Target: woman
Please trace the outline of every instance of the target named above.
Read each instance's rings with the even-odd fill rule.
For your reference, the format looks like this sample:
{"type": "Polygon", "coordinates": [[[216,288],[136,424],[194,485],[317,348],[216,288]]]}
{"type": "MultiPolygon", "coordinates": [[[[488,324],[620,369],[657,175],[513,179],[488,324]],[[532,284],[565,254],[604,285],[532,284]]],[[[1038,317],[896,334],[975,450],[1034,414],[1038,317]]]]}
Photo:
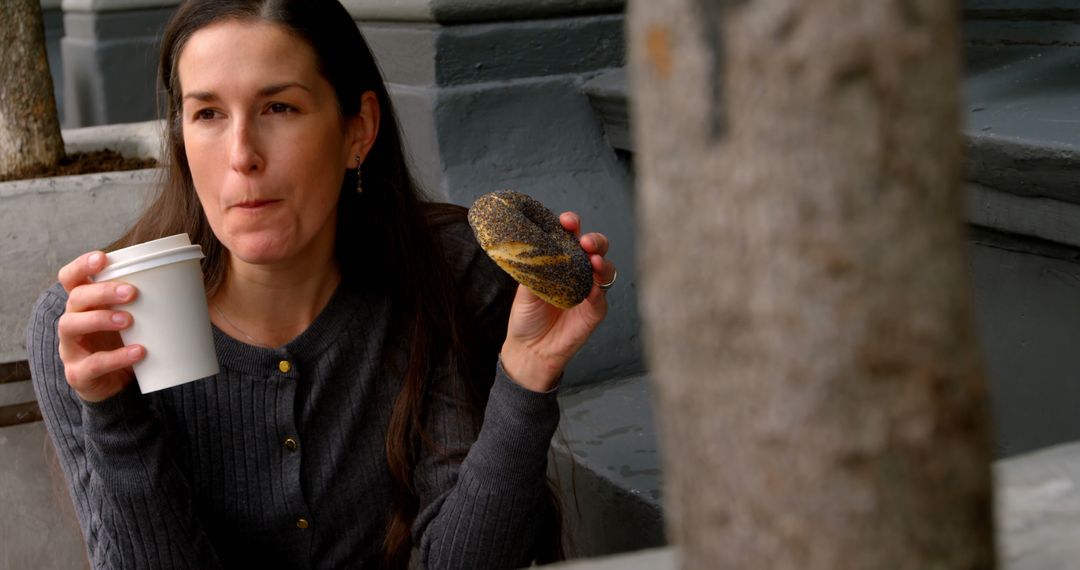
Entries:
{"type": "MultiPolygon", "coordinates": [[[[90,281],[104,265],[103,252],[88,252],[60,270],[59,281],[37,303],[27,332],[35,388],[70,486],[94,568],[179,567],[407,567],[410,559],[430,568],[514,568],[542,558],[556,527],[545,485],[546,451],[559,417],[554,393],[561,371],[606,314],[605,294],[597,285],[582,305],[562,312],[517,287],[478,248],[458,206],[424,204],[406,168],[392,106],[374,61],[350,17],[336,0],[193,0],[181,4],[162,37],[160,75],[167,94],[168,176],[160,196],[115,248],[185,231],[203,247],[206,285],[221,374],[144,397],[133,384],[132,364],[147,356],[143,346],[121,347],[118,332],[133,323],[122,307],[140,294],[131,285],[90,281]]],[[[610,284],[615,274],[603,235],[580,236],[598,283],[610,284]]],[[[578,216],[568,212],[560,218],[567,231],[580,232],[578,216]]]]}

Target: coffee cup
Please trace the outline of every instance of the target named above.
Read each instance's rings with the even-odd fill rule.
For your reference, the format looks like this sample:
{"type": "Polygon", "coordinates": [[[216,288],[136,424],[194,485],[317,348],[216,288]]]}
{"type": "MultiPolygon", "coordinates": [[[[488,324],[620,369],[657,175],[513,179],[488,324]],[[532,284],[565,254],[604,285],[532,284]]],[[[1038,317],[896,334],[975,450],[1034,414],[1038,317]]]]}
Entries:
{"type": "Polygon", "coordinates": [[[93,278],[96,282],[119,281],[133,285],[138,291],[135,301],[115,308],[128,311],[132,316],[133,324],[119,333],[125,345],[138,344],[146,348],[145,358],[133,366],[137,382],[142,393],[149,393],[215,375],[219,372],[200,262],[204,256],[199,245],[192,245],[187,234],[178,234],[125,248],[106,254],[107,266],[93,278]]]}

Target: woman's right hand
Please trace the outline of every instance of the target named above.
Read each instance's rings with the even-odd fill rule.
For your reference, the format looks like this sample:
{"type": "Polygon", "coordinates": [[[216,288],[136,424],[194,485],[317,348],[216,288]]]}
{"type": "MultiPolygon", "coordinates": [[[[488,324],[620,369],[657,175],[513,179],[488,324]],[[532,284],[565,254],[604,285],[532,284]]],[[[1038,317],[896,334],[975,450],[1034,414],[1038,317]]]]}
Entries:
{"type": "Polygon", "coordinates": [[[137,295],[136,289],[129,284],[114,282],[95,283],[89,278],[104,268],[106,261],[104,253],[96,251],[84,254],[62,268],[58,275],[59,282],[68,294],[66,307],[58,322],[59,354],[64,365],[67,382],[82,399],[89,402],[101,401],[117,394],[135,378],[132,365],[145,357],[145,348],[139,345],[124,346],[118,332],[132,325],[132,317],[129,312],[113,310],[109,307],[130,303],[137,295]]]}

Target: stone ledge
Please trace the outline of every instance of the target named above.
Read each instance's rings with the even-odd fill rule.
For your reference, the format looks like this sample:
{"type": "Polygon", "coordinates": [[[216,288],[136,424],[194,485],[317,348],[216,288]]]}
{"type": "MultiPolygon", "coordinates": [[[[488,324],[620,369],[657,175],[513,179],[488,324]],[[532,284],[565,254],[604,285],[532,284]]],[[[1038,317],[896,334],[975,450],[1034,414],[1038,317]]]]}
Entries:
{"type": "Polygon", "coordinates": [[[969,74],[966,83],[967,96],[968,176],[970,180],[1003,191],[1025,196],[1047,197],[1080,204],[1080,192],[1076,188],[1075,179],[1080,166],[1080,106],[1076,106],[1076,93],[1080,91],[1080,50],[1068,44],[1080,45],[1080,27],[1053,23],[997,23],[973,22],[967,26],[969,74]],[[1052,45],[1029,45],[1047,41],[1052,45]]]}
{"type": "Polygon", "coordinates": [[[0,407],[17,404],[36,401],[36,396],[30,381],[22,381],[18,382],[0,384],[0,407]]]}
{"type": "Polygon", "coordinates": [[[105,149],[110,149],[130,158],[152,158],[162,161],[162,140],[164,124],[161,120],[132,123],[106,125],[64,130],[63,137],[66,152],[70,154],[105,149]]]}
{"type": "Polygon", "coordinates": [[[448,27],[424,23],[404,24],[397,22],[364,22],[360,26],[388,82],[414,86],[450,86],[593,72],[624,64],[623,17],[619,14],[495,23],[477,23],[448,27]]]}
{"type": "Polygon", "coordinates": [[[587,385],[583,388],[567,390],[559,399],[563,417],[553,445],[555,460],[550,471],[560,486],[564,508],[568,551],[573,557],[597,556],[665,545],[662,509],[660,501],[660,469],[646,376],[635,377],[587,385]]]}
{"type": "Polygon", "coordinates": [[[100,12],[132,10],[151,8],[170,7],[180,4],[180,0],[62,0],[62,9],[66,12],[100,12]]]}
{"type": "Polygon", "coordinates": [[[1052,141],[1005,137],[993,134],[979,134],[969,133],[967,140],[967,177],[969,181],[1022,197],[1039,198],[1049,198],[1080,205],[1080,193],[1075,182],[1080,172],[1080,146],[1052,141]]]}
{"type": "Polygon", "coordinates": [[[1069,443],[999,461],[994,466],[997,495],[997,521],[1000,558],[1007,570],[1038,570],[1076,567],[1080,558],[1080,543],[1075,539],[1080,533],[1080,443],[1069,443]]]}
{"type": "Polygon", "coordinates": [[[601,473],[607,479],[628,490],[630,494],[659,509],[661,496],[659,459],[657,455],[657,440],[648,393],[648,379],[644,375],[585,386],[560,396],[560,405],[565,419],[561,426],[563,441],[557,443],[559,447],[573,455],[579,464],[601,473]]]}
{"type": "Polygon", "coordinates": [[[397,0],[390,2],[383,0],[341,0],[343,4],[355,19],[364,21],[377,20],[455,23],[507,20],[536,19],[585,14],[613,13],[623,11],[626,0],[397,0]]]}
{"type": "Polygon", "coordinates": [[[986,18],[1039,19],[1043,20],[1054,19],[1068,19],[1076,17],[1080,12],[1074,0],[1024,0],[1020,2],[1016,0],[964,0],[964,13],[966,18],[986,18]]]}
{"type": "Polygon", "coordinates": [[[676,570],[679,566],[679,559],[677,550],[673,546],[625,554],[592,559],[566,562],[547,567],[559,570],[676,570]]]}
{"type": "Polygon", "coordinates": [[[432,7],[432,0],[397,0],[390,2],[383,0],[340,0],[355,20],[368,21],[382,20],[395,21],[424,22],[435,22],[432,7]]]}
{"type": "Polygon", "coordinates": [[[1058,20],[1042,21],[1006,19],[973,19],[965,22],[963,28],[969,48],[1034,46],[1051,47],[1067,47],[1080,41],[1080,28],[1072,20],[1058,20]]]}
{"type": "Polygon", "coordinates": [[[969,184],[967,188],[967,221],[974,225],[1012,234],[1016,234],[1080,248],[1080,205],[1043,197],[1033,197],[997,190],[978,184],[969,184]]]}

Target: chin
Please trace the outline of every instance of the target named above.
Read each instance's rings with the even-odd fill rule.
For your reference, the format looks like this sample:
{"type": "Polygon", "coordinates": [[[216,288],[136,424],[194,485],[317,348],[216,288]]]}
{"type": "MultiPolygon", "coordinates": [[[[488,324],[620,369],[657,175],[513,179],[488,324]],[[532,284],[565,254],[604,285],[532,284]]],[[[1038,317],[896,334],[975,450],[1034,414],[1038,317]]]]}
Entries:
{"type": "Polygon", "coordinates": [[[257,265],[276,263],[289,258],[291,253],[289,245],[280,235],[265,236],[257,235],[247,235],[235,236],[223,243],[232,256],[245,263],[257,265]]]}

